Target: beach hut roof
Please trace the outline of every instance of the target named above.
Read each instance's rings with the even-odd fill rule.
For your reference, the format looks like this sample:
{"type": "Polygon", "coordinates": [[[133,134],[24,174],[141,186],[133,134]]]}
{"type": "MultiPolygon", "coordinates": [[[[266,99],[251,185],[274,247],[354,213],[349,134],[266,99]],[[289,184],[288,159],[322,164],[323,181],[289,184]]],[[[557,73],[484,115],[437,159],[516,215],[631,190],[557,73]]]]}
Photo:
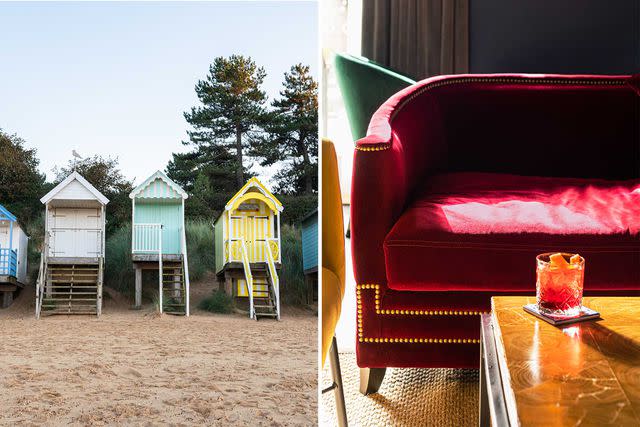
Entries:
{"type": "Polygon", "coordinates": [[[153,198],[161,199],[170,198],[178,198],[187,199],[188,197],[187,193],[176,183],[160,170],[158,170],[130,193],[129,197],[132,199],[136,197],[153,198]],[[167,184],[169,191],[160,190],[152,185],[158,179],[167,184]]]}
{"type": "Polygon", "coordinates": [[[310,219],[314,217],[317,217],[318,213],[318,209],[316,209],[314,210],[302,217],[303,218],[299,221],[302,223],[303,223],[310,219]]]}
{"type": "Polygon", "coordinates": [[[255,198],[259,199],[265,202],[272,210],[280,212],[284,209],[280,201],[255,177],[253,177],[233,196],[225,206],[225,210],[232,210],[237,208],[243,201],[255,198]]]}
{"type": "MultiPolygon", "coordinates": [[[[87,190],[90,195],[102,204],[105,205],[110,201],[82,176],[78,172],[74,171],[48,193],[39,200],[44,204],[46,204],[53,199],[66,188],[74,182],[78,183],[87,190]]],[[[66,199],[68,197],[82,200],[87,199],[88,193],[83,194],[74,193],[73,195],[68,195],[64,193],[62,199],[66,199]]]]}
{"type": "Polygon", "coordinates": [[[7,210],[4,206],[0,205],[0,220],[7,220],[13,222],[17,222],[17,218],[7,210]]]}
{"type": "Polygon", "coordinates": [[[7,221],[15,223],[15,226],[22,230],[25,235],[29,238],[31,238],[26,233],[26,229],[22,223],[17,218],[17,217],[10,212],[2,205],[0,205],[0,221],[7,221]]]}

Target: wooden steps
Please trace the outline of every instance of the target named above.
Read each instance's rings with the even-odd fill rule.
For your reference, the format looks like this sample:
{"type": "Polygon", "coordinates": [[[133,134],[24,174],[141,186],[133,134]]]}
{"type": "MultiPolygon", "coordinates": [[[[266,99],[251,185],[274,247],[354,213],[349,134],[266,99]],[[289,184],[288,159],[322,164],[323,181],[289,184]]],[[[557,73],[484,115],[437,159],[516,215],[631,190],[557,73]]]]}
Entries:
{"type": "Polygon", "coordinates": [[[186,286],[184,278],[184,257],[178,262],[163,262],[162,269],[162,311],[169,314],[180,315],[186,315],[186,286]]]}
{"type": "Polygon", "coordinates": [[[44,293],[41,303],[41,315],[66,314],[98,314],[101,300],[101,288],[100,284],[101,278],[100,266],[92,264],[49,264],[44,274],[46,281],[44,293]]]}
{"type": "Polygon", "coordinates": [[[276,305],[271,282],[264,272],[254,270],[253,275],[254,273],[253,290],[254,310],[256,321],[261,317],[267,317],[276,318],[278,317],[276,305]],[[267,283],[255,283],[255,277],[267,277],[267,283]],[[268,289],[262,289],[265,285],[268,289]]]}

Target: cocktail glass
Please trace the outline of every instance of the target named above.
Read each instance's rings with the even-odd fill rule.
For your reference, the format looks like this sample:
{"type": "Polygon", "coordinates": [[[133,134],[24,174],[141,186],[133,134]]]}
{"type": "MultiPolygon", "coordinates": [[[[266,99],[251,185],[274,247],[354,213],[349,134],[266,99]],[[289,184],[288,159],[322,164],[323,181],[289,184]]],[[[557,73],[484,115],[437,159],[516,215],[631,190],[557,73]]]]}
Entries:
{"type": "Polygon", "coordinates": [[[585,260],[581,256],[579,262],[571,264],[569,259],[576,254],[560,253],[567,262],[567,266],[559,267],[550,262],[550,256],[555,253],[544,253],[536,256],[537,266],[537,270],[536,295],[539,312],[549,315],[559,317],[574,317],[580,314],[582,304],[585,260]]]}

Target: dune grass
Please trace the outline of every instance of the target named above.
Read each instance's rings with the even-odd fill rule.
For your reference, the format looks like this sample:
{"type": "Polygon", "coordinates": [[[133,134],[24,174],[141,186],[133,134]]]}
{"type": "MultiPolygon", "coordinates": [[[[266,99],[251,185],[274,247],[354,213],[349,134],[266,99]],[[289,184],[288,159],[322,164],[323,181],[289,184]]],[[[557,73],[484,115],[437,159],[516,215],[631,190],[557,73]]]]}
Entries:
{"type": "Polygon", "coordinates": [[[205,277],[206,273],[215,269],[214,242],[213,228],[211,223],[201,220],[186,220],[186,231],[187,247],[189,263],[189,275],[191,281],[197,281],[201,280],[205,277]]]}
{"type": "Polygon", "coordinates": [[[284,303],[295,305],[301,305],[305,304],[307,291],[303,271],[302,248],[301,228],[286,224],[282,226],[281,234],[282,254],[282,267],[280,271],[281,295],[281,299],[284,303]]]}
{"type": "Polygon", "coordinates": [[[234,308],[234,302],[232,297],[228,295],[223,291],[219,290],[215,290],[211,295],[200,301],[198,305],[199,308],[210,312],[219,313],[231,313],[234,308]]]}
{"type": "Polygon", "coordinates": [[[131,256],[131,225],[126,223],[123,227],[115,231],[106,239],[105,246],[105,266],[104,279],[105,285],[115,289],[127,295],[133,295],[134,291],[135,281],[134,271],[131,256]]]}
{"type": "MultiPolygon", "coordinates": [[[[281,294],[281,300],[287,304],[300,305],[305,303],[306,295],[306,287],[303,274],[301,232],[300,228],[285,223],[282,227],[281,239],[282,243],[282,268],[280,272],[281,294]]],[[[105,285],[115,289],[126,295],[132,296],[134,292],[135,278],[131,255],[131,224],[127,224],[113,232],[106,240],[105,285]]],[[[204,279],[207,274],[215,270],[213,231],[211,224],[202,220],[186,220],[186,234],[189,263],[189,275],[192,282],[204,279]]],[[[210,312],[225,307],[221,297],[215,293],[202,303],[211,305],[212,311],[205,307],[200,307],[210,312]]],[[[157,279],[157,272],[145,272],[143,279],[145,285],[156,283],[157,279]]]]}

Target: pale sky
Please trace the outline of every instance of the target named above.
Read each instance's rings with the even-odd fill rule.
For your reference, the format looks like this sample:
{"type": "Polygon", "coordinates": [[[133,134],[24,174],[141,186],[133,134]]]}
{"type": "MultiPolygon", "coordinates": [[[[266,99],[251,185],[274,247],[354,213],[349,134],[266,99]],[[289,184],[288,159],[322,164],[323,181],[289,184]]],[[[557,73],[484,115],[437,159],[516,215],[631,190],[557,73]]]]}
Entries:
{"type": "MultiPolygon", "coordinates": [[[[264,87],[271,101],[280,91],[284,72],[297,62],[310,65],[316,81],[318,76],[317,7],[316,2],[258,2],[121,3],[0,3],[0,126],[5,132],[14,133],[26,140],[26,145],[37,149],[41,170],[51,179],[53,166],[66,164],[74,148],[81,156],[104,155],[118,156],[123,175],[139,183],[156,170],[165,168],[172,152],[187,151],[180,141],[187,139],[188,125],[181,114],[197,104],[194,87],[198,79],[204,79],[214,57],[238,54],[250,56],[268,72],[264,87]]],[[[259,171],[268,182],[268,171],[259,171]]]]}

